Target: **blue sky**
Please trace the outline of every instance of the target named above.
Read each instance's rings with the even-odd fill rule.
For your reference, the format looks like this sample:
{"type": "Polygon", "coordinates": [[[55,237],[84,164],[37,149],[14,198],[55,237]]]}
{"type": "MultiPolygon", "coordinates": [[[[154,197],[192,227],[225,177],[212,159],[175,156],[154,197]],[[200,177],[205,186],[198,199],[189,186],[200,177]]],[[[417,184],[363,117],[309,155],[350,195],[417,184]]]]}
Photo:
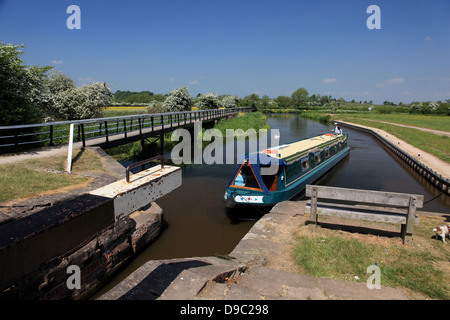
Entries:
{"type": "Polygon", "coordinates": [[[300,87],[306,88],[310,93],[381,103],[385,100],[398,102],[450,100],[450,0],[385,0],[333,0],[302,1],[298,0],[225,0],[183,0],[147,1],[62,0],[48,1],[22,0],[0,0],[0,42],[26,45],[23,59],[27,65],[50,65],[72,77],[78,85],[95,81],[107,82],[113,90],[150,91],[165,94],[178,87],[187,86],[194,97],[199,93],[233,94],[243,97],[253,93],[274,97],[290,94],[300,87]],[[69,30],[65,24],[70,15],[66,11],[71,4],[78,5],[81,11],[81,30],[69,30]],[[381,12],[381,29],[368,30],[366,22],[371,15],[365,12],[370,5],[378,5],[381,12]]]}

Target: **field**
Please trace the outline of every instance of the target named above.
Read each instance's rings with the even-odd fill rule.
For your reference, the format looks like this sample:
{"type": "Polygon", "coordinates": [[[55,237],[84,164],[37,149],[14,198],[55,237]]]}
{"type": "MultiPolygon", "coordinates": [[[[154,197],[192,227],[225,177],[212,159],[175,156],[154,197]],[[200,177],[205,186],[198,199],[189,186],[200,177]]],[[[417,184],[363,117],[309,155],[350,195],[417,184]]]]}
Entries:
{"type": "Polygon", "coordinates": [[[356,113],[345,115],[337,116],[343,120],[348,119],[348,121],[355,121],[367,119],[385,122],[395,123],[412,126],[450,132],[450,116],[419,115],[413,114],[382,114],[374,112],[370,113],[367,112],[363,113],[356,113]]]}
{"type": "Polygon", "coordinates": [[[147,108],[146,106],[108,106],[103,112],[103,117],[116,117],[134,115],[140,114],[144,114],[148,113],[147,108]]]}
{"type": "Polygon", "coordinates": [[[412,145],[418,148],[436,156],[442,160],[450,163],[450,136],[436,133],[437,132],[428,132],[420,129],[427,129],[440,131],[450,133],[450,116],[422,115],[403,113],[395,113],[385,114],[374,111],[370,112],[366,111],[342,113],[336,113],[312,111],[304,111],[301,115],[302,118],[321,122],[331,126],[333,122],[341,120],[384,130],[412,145]]]}
{"type": "Polygon", "coordinates": [[[442,160],[450,163],[450,137],[420,130],[422,128],[437,130],[441,131],[450,132],[450,117],[446,116],[428,116],[404,114],[390,114],[364,113],[366,114],[336,115],[330,115],[335,120],[342,120],[384,130],[412,145],[418,148],[434,155],[442,160]],[[399,124],[417,127],[418,128],[409,128],[396,125],[399,124]]]}

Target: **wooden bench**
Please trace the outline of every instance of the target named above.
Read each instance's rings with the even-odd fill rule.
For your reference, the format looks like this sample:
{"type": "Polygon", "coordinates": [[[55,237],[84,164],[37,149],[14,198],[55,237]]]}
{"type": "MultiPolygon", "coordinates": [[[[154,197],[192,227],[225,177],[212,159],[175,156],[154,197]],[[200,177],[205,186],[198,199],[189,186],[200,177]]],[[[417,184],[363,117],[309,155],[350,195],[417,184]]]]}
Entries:
{"type": "Polygon", "coordinates": [[[416,208],[422,208],[424,199],[423,195],[408,194],[355,189],[342,188],[313,185],[307,185],[305,195],[311,198],[306,205],[306,212],[310,212],[310,220],[316,224],[319,216],[333,216],[370,221],[390,223],[401,225],[401,235],[404,244],[409,242],[413,232],[416,216],[416,208]],[[319,202],[319,200],[325,200],[325,202],[319,202]],[[335,202],[327,202],[333,200],[335,202]]]}

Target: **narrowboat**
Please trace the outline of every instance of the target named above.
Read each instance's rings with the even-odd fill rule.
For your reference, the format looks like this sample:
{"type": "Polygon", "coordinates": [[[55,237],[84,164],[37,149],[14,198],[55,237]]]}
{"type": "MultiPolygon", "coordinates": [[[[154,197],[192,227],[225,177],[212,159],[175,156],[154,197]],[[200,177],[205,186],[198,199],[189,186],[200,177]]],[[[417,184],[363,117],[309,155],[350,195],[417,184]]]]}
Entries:
{"type": "Polygon", "coordinates": [[[307,184],[311,184],[331,169],[349,154],[348,135],[344,134],[325,133],[320,135],[297,141],[246,155],[226,188],[224,199],[227,208],[232,208],[237,205],[272,206],[279,202],[289,200],[304,189],[307,184]]]}

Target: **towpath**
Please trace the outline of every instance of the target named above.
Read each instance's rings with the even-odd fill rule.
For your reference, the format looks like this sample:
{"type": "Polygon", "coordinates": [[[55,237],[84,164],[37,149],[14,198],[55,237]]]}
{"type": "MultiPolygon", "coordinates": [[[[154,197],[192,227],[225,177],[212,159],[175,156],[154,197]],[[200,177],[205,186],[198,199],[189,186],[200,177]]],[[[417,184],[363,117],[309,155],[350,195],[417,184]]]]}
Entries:
{"type": "Polygon", "coordinates": [[[371,119],[366,119],[364,118],[360,120],[377,122],[403,127],[415,129],[426,132],[428,132],[439,135],[446,136],[450,137],[450,132],[426,128],[408,125],[383,121],[371,119]]]}
{"type": "Polygon", "coordinates": [[[439,174],[445,178],[450,179],[450,163],[446,162],[431,154],[414,146],[383,130],[374,127],[370,127],[345,121],[338,120],[338,122],[344,125],[348,124],[359,127],[368,129],[379,134],[390,142],[397,146],[418,161],[422,163],[439,174]]]}

